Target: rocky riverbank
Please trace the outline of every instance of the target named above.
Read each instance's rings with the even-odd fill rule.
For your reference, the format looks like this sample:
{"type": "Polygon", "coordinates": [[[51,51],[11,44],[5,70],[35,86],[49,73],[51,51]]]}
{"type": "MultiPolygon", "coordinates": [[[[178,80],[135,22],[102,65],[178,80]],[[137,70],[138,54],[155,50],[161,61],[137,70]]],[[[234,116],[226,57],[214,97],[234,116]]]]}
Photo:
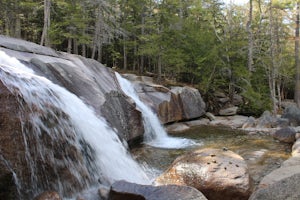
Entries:
{"type": "MultiPolygon", "coordinates": [[[[228,127],[245,131],[245,134],[266,134],[281,142],[290,143],[292,146],[291,153],[291,157],[283,163],[280,167],[264,177],[259,184],[254,190],[255,192],[248,198],[252,200],[270,200],[293,199],[300,199],[300,194],[297,186],[299,182],[300,172],[300,131],[299,122],[300,110],[292,105],[285,109],[284,113],[280,116],[272,116],[270,112],[265,112],[261,117],[256,119],[251,117],[237,115],[231,116],[214,116],[208,112],[206,115],[208,117],[187,122],[182,122],[166,126],[167,130],[171,133],[175,134],[193,127],[203,125],[228,127]]],[[[171,172],[166,172],[167,173],[161,177],[168,175],[167,174],[171,172]]]]}

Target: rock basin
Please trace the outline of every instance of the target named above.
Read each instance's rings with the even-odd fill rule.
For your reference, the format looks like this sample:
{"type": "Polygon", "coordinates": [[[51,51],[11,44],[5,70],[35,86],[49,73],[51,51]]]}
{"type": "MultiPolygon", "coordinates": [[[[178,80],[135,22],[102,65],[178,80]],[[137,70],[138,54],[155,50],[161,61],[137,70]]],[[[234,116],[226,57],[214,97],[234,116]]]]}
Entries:
{"type": "Polygon", "coordinates": [[[273,139],[270,135],[264,134],[252,134],[250,135],[245,132],[231,129],[227,127],[197,126],[199,127],[194,127],[188,130],[175,135],[177,136],[190,138],[195,140],[198,145],[185,149],[161,149],[155,148],[145,145],[139,147],[132,150],[132,152],[139,162],[150,168],[149,172],[152,176],[154,178],[167,169],[176,158],[186,153],[196,149],[213,148],[217,148],[221,149],[226,148],[242,156],[245,160],[248,166],[250,177],[252,177],[254,186],[256,186],[264,176],[280,166],[282,162],[286,160],[290,155],[291,146],[287,144],[281,143],[273,139]]]}

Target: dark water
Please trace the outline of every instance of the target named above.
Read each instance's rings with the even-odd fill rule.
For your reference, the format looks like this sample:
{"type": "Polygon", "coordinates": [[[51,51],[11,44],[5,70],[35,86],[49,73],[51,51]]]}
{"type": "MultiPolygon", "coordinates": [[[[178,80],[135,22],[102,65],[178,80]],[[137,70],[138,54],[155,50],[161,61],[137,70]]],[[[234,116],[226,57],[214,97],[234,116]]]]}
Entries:
{"type": "Polygon", "coordinates": [[[141,163],[148,168],[152,169],[150,172],[153,178],[166,170],[177,157],[185,153],[194,149],[211,148],[221,148],[225,147],[234,152],[240,155],[244,158],[248,165],[251,177],[253,178],[255,185],[259,182],[263,176],[269,173],[280,166],[280,164],[290,156],[290,152],[291,146],[286,144],[281,143],[275,140],[271,136],[262,133],[260,134],[250,135],[245,132],[222,127],[201,126],[199,127],[195,127],[185,132],[176,135],[176,137],[183,137],[193,139],[198,145],[190,148],[178,150],[179,149],[165,149],[155,148],[147,145],[143,145],[132,150],[133,156],[141,163]]]}

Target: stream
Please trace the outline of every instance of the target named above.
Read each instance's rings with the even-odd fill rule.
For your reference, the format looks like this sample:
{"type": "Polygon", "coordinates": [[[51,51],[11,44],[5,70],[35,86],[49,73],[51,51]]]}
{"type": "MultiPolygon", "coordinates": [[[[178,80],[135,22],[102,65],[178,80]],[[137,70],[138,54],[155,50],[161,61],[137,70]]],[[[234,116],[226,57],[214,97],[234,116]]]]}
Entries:
{"type": "Polygon", "coordinates": [[[250,174],[256,186],[264,176],[280,166],[282,162],[290,157],[291,146],[288,144],[281,143],[275,140],[266,133],[248,134],[246,132],[239,130],[235,130],[225,127],[200,126],[198,127],[194,127],[184,132],[174,135],[175,136],[191,139],[195,141],[197,145],[183,149],[169,149],[157,148],[144,144],[137,147],[132,150],[132,154],[140,164],[144,166],[152,180],[168,168],[177,157],[191,150],[205,148],[223,148],[225,147],[234,152],[242,156],[248,164],[250,174]]]}

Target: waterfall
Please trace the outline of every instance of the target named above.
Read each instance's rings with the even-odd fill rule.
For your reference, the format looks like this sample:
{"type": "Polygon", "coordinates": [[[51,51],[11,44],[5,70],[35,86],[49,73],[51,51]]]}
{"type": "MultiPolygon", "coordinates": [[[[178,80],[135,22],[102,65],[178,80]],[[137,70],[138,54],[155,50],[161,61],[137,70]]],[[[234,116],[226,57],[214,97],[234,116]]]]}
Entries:
{"type": "Polygon", "coordinates": [[[196,144],[191,140],[187,140],[189,139],[168,136],[168,135],[163,127],[160,122],[156,114],[152,111],[150,107],[149,107],[141,101],[137,93],[134,88],[133,84],[129,81],[121,76],[120,74],[116,73],[116,76],[118,80],[120,86],[124,93],[130,97],[135,101],[137,108],[141,111],[143,119],[143,121],[145,129],[144,138],[145,136],[145,144],[146,143],[152,146],[162,148],[183,148],[196,144]]]}
{"type": "Polygon", "coordinates": [[[59,171],[63,167],[67,168],[79,183],[85,188],[97,183],[98,179],[106,183],[110,184],[117,180],[125,180],[132,182],[143,184],[150,184],[141,167],[132,158],[114,131],[108,126],[103,118],[97,115],[79,98],[65,89],[53,83],[44,77],[36,75],[33,70],[27,67],[16,59],[8,56],[4,52],[0,51],[0,79],[3,83],[15,96],[19,97],[21,108],[24,103],[29,107],[30,115],[30,128],[23,118],[23,139],[25,151],[25,160],[30,172],[30,183],[19,183],[21,188],[27,186],[35,194],[49,188],[54,189],[63,195],[69,191],[76,192],[72,187],[77,184],[66,183],[59,171]],[[74,152],[71,147],[76,147],[82,154],[85,160],[75,159],[71,157],[61,158],[58,163],[57,156],[49,148],[55,151],[67,152],[66,155],[70,152],[74,152]],[[41,180],[36,174],[43,173],[44,166],[39,166],[36,162],[50,162],[53,168],[53,174],[44,174],[45,177],[41,180]],[[30,143],[30,139],[36,141],[34,151],[30,143]],[[43,142],[45,138],[51,138],[52,142],[44,144],[43,142]],[[55,142],[63,140],[65,142],[57,146],[55,142]],[[56,177],[56,182],[51,184],[51,181],[56,177]],[[84,179],[89,177],[89,181],[84,179]]]}

